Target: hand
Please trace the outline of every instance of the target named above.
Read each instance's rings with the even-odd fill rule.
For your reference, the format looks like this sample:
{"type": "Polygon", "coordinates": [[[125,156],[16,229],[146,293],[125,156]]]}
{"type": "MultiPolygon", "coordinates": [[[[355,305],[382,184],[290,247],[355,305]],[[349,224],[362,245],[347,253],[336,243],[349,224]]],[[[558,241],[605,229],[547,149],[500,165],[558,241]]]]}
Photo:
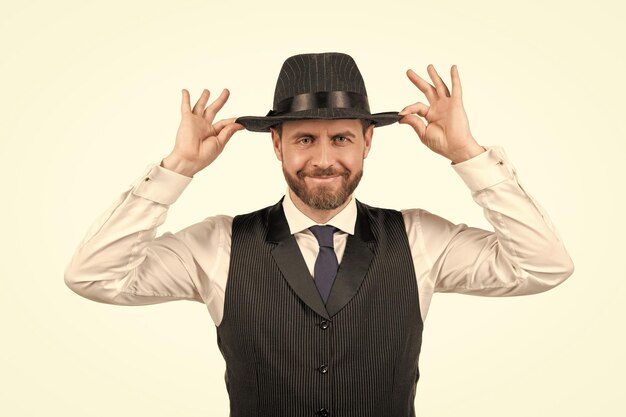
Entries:
{"type": "Polygon", "coordinates": [[[432,65],[428,65],[427,71],[435,86],[430,84],[419,76],[412,70],[407,70],[407,76],[418,89],[423,92],[428,100],[429,105],[419,102],[405,107],[399,114],[405,117],[400,120],[400,124],[407,124],[413,127],[422,142],[431,150],[449,159],[454,163],[458,163],[484,152],[484,148],[477,144],[470,131],[468,120],[462,102],[462,91],[458,71],[455,65],[451,67],[452,92],[450,92],[432,65]],[[425,123],[419,116],[423,117],[427,123],[425,123]]]}
{"type": "Polygon", "coordinates": [[[187,176],[191,177],[214,161],[223,150],[225,146],[235,132],[244,129],[243,125],[234,122],[237,118],[224,119],[213,124],[214,118],[226,102],[229,96],[229,92],[226,88],[215,101],[205,108],[210,95],[209,91],[205,89],[192,110],[190,104],[190,96],[188,90],[182,89],[181,121],[177,132],[174,150],[160,163],[163,167],[187,176]]]}

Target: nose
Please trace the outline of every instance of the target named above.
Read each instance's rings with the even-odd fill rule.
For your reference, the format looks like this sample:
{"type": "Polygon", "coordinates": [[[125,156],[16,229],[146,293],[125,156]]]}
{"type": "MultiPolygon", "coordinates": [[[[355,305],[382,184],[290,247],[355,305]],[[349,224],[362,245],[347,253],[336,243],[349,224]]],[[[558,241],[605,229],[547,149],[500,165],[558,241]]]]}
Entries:
{"type": "Polygon", "coordinates": [[[323,168],[327,168],[333,165],[335,161],[335,156],[331,141],[327,139],[317,141],[317,145],[319,145],[315,147],[315,152],[312,159],[312,164],[317,167],[323,168]]]}

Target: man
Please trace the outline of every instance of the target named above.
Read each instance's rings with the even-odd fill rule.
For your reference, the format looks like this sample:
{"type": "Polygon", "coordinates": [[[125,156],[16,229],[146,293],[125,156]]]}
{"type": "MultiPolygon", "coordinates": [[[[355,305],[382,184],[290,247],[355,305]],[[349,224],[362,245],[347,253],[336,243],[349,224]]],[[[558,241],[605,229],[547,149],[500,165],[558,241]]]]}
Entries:
{"type": "Polygon", "coordinates": [[[126,191],[85,238],[65,272],[66,283],[78,294],[97,301],[122,305],[140,305],[183,299],[205,302],[216,325],[219,346],[226,361],[226,380],[233,416],[413,416],[422,328],[433,291],[495,296],[538,293],[558,285],[572,273],[573,265],[550,221],[533,199],[519,186],[516,175],[501,149],[481,147],[472,136],[463,106],[460,79],[455,65],[451,70],[452,86],[450,91],[432,66],[427,67],[433,86],[410,70],[407,77],[424,93],[430,104],[414,103],[397,112],[371,114],[363,81],[352,58],[342,53],[300,54],[286,59],[277,82],[273,110],[264,117],[243,117],[212,122],[229,97],[227,89],[208,107],[209,93],[206,89],[192,109],[188,92],[183,89],[182,116],[173,151],[156,166],[151,167],[130,190],[126,191]],[[398,211],[369,207],[353,198],[372,142],[374,128],[398,122],[412,126],[425,146],[449,159],[473,193],[496,232],[456,225],[420,209],[398,211]],[[174,234],[167,233],[155,239],[157,227],[164,222],[166,212],[195,174],[214,162],[237,130],[269,131],[289,189],[282,200],[274,205],[242,216],[214,216],[174,234]]]}

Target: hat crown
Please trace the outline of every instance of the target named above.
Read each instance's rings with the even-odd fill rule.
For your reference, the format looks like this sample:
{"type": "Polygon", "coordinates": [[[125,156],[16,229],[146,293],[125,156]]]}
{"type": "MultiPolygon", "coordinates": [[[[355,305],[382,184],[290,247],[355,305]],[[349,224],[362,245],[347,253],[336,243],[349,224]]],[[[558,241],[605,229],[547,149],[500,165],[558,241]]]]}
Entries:
{"type": "Polygon", "coordinates": [[[346,54],[334,52],[329,53],[303,54],[292,56],[285,60],[278,77],[274,97],[273,108],[276,109],[281,101],[301,94],[336,91],[342,91],[356,93],[367,96],[364,82],[361,74],[353,58],[346,54]]]}
{"type": "Polygon", "coordinates": [[[361,74],[353,58],[346,54],[336,52],[300,54],[287,58],[283,64],[277,80],[272,109],[264,116],[245,116],[237,118],[236,122],[241,124],[250,131],[269,132],[272,127],[288,121],[305,120],[315,120],[362,119],[371,121],[376,127],[388,125],[397,122],[400,117],[397,112],[371,113],[365,85],[361,74]]]}

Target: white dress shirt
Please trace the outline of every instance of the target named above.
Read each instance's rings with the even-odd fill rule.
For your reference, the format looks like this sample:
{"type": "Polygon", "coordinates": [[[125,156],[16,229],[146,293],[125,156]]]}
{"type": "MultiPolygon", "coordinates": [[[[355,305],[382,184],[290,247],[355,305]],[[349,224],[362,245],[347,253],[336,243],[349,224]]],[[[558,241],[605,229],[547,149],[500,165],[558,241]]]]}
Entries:
{"type": "MultiPolygon", "coordinates": [[[[65,282],[75,292],[94,301],[122,305],[143,305],[178,300],[194,300],[205,304],[215,324],[219,326],[223,316],[225,293],[230,258],[232,217],[223,215],[210,217],[175,233],[165,233],[156,238],[157,229],[165,220],[168,209],[177,199],[192,179],[152,164],[141,177],[97,220],[78,247],[65,272],[65,282]]],[[[518,183],[517,174],[501,148],[489,148],[485,152],[471,159],[452,166],[469,188],[476,203],[483,207],[486,218],[493,227],[494,232],[452,223],[422,209],[402,210],[417,281],[422,319],[426,317],[433,292],[451,292],[490,296],[524,295],[545,291],[564,281],[573,271],[573,264],[557,233],[545,212],[518,183]]],[[[297,209],[287,191],[283,203],[285,215],[311,274],[319,248],[317,241],[308,228],[316,223],[297,209]]],[[[340,263],[348,234],[353,234],[357,215],[356,203],[353,197],[348,205],[327,223],[341,229],[334,237],[335,250],[340,263]]]]}

